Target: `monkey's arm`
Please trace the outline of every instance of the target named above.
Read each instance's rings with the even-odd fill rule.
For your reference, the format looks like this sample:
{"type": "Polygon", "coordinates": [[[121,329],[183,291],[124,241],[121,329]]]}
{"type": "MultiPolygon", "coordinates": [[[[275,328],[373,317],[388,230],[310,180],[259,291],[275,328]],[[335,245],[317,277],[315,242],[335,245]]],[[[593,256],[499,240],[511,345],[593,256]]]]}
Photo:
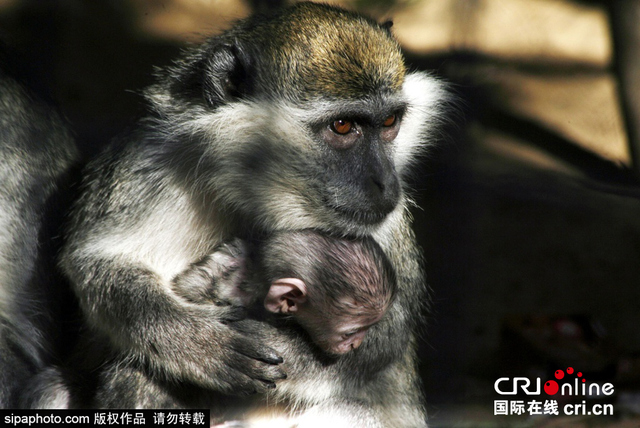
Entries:
{"type": "MultiPolygon", "coordinates": [[[[207,229],[197,227],[198,222],[191,196],[181,189],[167,184],[170,180],[151,176],[141,164],[147,153],[109,158],[113,154],[104,154],[88,171],[84,192],[72,212],[66,241],[61,258],[61,266],[71,282],[88,323],[109,340],[111,346],[128,358],[140,361],[151,371],[152,376],[173,380],[189,381],[213,390],[236,394],[264,391],[285,375],[278,365],[282,359],[263,340],[258,330],[249,330],[244,322],[236,322],[242,311],[239,307],[192,304],[178,297],[170,289],[171,280],[215,245],[216,235],[207,229]]],[[[202,288],[208,287],[207,278],[200,278],[206,283],[200,284],[202,288]]]]}
{"type": "Polygon", "coordinates": [[[190,302],[202,304],[213,303],[220,306],[231,305],[247,307],[251,304],[254,297],[244,286],[244,282],[247,278],[247,250],[246,245],[241,239],[234,239],[233,241],[222,244],[198,262],[190,265],[190,267],[171,280],[171,288],[179,296],[190,302]]]}
{"type": "Polygon", "coordinates": [[[191,381],[204,387],[227,393],[242,394],[264,391],[275,386],[274,382],[284,377],[284,372],[277,366],[282,360],[271,348],[262,345],[263,339],[257,331],[246,328],[242,322],[236,322],[242,313],[241,308],[232,306],[198,305],[181,302],[167,293],[160,285],[160,277],[148,270],[116,261],[104,260],[85,261],[93,275],[83,281],[80,296],[82,306],[92,308],[85,312],[93,326],[107,335],[112,343],[127,356],[141,361],[156,374],[168,379],[191,381]]]}

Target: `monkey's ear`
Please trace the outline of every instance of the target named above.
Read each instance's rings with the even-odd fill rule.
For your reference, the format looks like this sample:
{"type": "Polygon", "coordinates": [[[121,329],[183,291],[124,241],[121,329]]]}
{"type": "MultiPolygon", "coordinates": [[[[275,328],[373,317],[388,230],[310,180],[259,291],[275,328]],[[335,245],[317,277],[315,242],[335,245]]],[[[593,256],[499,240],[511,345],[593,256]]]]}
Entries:
{"type": "Polygon", "coordinates": [[[306,284],[298,278],[283,278],[272,282],[264,302],[265,307],[269,312],[285,314],[296,312],[301,304],[305,303],[307,299],[307,291],[306,284]]]}
{"type": "Polygon", "coordinates": [[[202,86],[203,96],[207,102],[211,107],[215,107],[219,105],[247,95],[250,86],[248,69],[250,65],[249,58],[237,42],[228,44],[221,44],[214,47],[206,59],[203,76],[202,86]]]}
{"type": "Polygon", "coordinates": [[[383,30],[387,32],[387,34],[392,35],[391,30],[391,29],[393,25],[393,21],[389,19],[381,24],[380,25],[383,30]]]}
{"type": "Polygon", "coordinates": [[[249,56],[237,41],[228,41],[224,42],[217,42],[208,46],[191,62],[178,64],[176,78],[173,83],[172,92],[178,96],[186,96],[203,100],[211,107],[215,108],[225,103],[247,95],[250,85],[249,78],[250,74],[248,69],[251,63],[249,56]]]}

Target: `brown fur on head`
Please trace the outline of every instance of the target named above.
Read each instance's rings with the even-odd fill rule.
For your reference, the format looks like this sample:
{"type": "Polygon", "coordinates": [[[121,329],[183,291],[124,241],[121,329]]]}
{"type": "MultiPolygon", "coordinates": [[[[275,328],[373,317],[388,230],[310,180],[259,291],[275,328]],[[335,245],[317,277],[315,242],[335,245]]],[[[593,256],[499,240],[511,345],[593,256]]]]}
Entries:
{"type": "Polygon", "coordinates": [[[400,90],[406,70],[398,44],[391,35],[388,28],[362,16],[321,4],[301,3],[285,11],[278,19],[269,22],[271,38],[263,41],[265,64],[259,65],[263,72],[257,74],[271,80],[267,86],[286,89],[285,96],[297,98],[301,96],[341,98],[357,98],[378,93],[391,93],[400,90]]]}

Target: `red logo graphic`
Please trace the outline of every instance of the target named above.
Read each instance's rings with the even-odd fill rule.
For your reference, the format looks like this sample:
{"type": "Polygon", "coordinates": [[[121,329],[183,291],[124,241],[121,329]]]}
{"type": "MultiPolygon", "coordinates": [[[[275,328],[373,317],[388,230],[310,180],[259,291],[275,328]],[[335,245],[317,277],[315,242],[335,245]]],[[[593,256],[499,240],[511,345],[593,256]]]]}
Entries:
{"type": "Polygon", "coordinates": [[[557,382],[550,380],[551,381],[547,381],[544,385],[544,391],[549,395],[554,395],[559,391],[559,387],[557,382]]]}
{"type": "MultiPolygon", "coordinates": [[[[544,383],[544,391],[549,395],[555,395],[560,390],[558,383],[554,380],[550,380],[544,383]]],[[[554,375],[556,379],[560,380],[565,378],[565,372],[562,370],[556,370],[554,375]]],[[[566,368],[566,374],[570,375],[574,373],[574,369],[571,367],[566,368]]],[[[583,383],[587,381],[581,377],[583,376],[582,372],[579,372],[575,375],[579,378],[581,378],[583,383]]]]}

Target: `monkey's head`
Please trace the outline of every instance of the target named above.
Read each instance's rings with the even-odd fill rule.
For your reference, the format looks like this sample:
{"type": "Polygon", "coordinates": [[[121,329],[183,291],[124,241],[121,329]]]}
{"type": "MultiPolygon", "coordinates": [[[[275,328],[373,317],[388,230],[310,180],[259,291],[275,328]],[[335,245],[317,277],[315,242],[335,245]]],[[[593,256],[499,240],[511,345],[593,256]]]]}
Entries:
{"type": "Polygon", "coordinates": [[[324,286],[317,284],[308,284],[298,278],[279,278],[271,284],[265,300],[265,308],[270,312],[290,316],[305,329],[311,339],[317,346],[328,354],[337,355],[345,354],[359,347],[362,343],[369,329],[381,320],[392,301],[392,296],[378,293],[378,303],[373,307],[363,305],[360,301],[348,296],[337,297],[333,300],[317,297],[321,292],[312,290],[316,287],[326,291],[331,284],[324,286]],[[312,298],[310,291],[317,295],[312,298]]]}
{"type": "Polygon", "coordinates": [[[270,17],[257,17],[240,22],[232,29],[188,53],[173,67],[165,71],[161,82],[146,93],[159,117],[154,126],[176,146],[168,163],[195,177],[195,185],[209,190],[218,205],[268,230],[313,228],[342,233],[359,234],[369,233],[394,210],[404,206],[404,180],[408,165],[424,141],[424,135],[443,95],[439,84],[423,74],[407,74],[402,54],[388,27],[350,12],[320,4],[302,3],[270,17]]]}
{"type": "Polygon", "coordinates": [[[397,293],[396,275],[392,265],[378,244],[370,237],[359,239],[330,237],[309,230],[304,231],[276,233],[266,240],[258,251],[260,277],[257,282],[270,285],[264,298],[264,306],[267,311],[292,317],[301,325],[315,344],[330,354],[343,354],[359,347],[370,327],[380,321],[394,300],[397,293]]]}

